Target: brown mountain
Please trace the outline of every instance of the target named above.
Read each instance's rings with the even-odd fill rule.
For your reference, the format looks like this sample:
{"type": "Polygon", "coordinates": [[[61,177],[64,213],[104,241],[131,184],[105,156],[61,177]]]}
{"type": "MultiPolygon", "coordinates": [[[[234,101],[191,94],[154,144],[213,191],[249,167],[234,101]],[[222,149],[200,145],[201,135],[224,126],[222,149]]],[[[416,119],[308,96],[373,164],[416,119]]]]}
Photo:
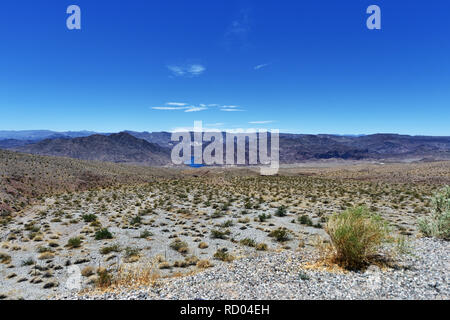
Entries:
{"type": "Polygon", "coordinates": [[[70,139],[48,139],[32,144],[13,148],[13,150],[32,154],[57,156],[88,160],[105,161],[119,163],[130,163],[154,166],[164,165],[170,162],[170,150],[153,143],[137,138],[125,132],[108,135],[95,134],[90,136],[70,139]]]}
{"type": "MultiPolygon", "coordinates": [[[[287,164],[311,160],[330,159],[360,160],[364,159],[373,160],[391,159],[396,160],[421,158],[426,159],[450,159],[450,137],[415,136],[392,134],[379,134],[356,136],[344,136],[324,134],[315,135],[301,134],[280,134],[280,161],[287,164]]],[[[131,163],[156,166],[170,164],[170,150],[175,143],[171,141],[171,134],[167,132],[139,132],[128,131],[115,134],[97,134],[86,137],[68,138],[54,138],[22,145],[31,141],[3,141],[4,148],[29,153],[44,155],[54,155],[89,160],[131,163]]],[[[2,141],[0,141],[0,148],[2,148],[2,141]]]]}

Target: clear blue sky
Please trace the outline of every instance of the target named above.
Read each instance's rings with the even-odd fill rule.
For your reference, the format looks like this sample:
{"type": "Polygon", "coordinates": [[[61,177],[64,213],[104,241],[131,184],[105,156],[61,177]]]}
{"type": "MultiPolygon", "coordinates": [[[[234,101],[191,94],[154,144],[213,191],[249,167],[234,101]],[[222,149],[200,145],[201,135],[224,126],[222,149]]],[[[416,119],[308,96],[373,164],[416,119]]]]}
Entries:
{"type": "Polygon", "coordinates": [[[0,12],[0,130],[43,129],[60,130],[92,130],[106,132],[125,130],[156,131],[192,126],[194,120],[202,120],[208,127],[225,128],[278,128],[283,132],[355,134],[385,132],[434,135],[450,135],[450,2],[446,0],[369,0],[248,1],[222,0],[130,0],[126,1],[80,0],[4,0],[0,12]],[[69,31],[66,27],[66,8],[73,3],[81,7],[82,29],[69,31]],[[366,9],[371,3],[381,7],[382,30],[366,29],[366,9]]]}

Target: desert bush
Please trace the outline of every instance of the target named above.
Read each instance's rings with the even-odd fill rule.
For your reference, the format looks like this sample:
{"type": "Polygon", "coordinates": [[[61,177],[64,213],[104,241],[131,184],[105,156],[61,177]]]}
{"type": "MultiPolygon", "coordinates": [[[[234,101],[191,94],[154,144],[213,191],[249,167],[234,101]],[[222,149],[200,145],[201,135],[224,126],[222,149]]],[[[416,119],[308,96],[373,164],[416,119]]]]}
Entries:
{"type": "Polygon", "coordinates": [[[105,228],[98,230],[95,234],[95,240],[112,239],[113,237],[112,233],[106,228],[105,228]]]}
{"type": "Polygon", "coordinates": [[[88,277],[94,274],[95,272],[93,267],[91,266],[86,266],[81,272],[82,276],[87,277],[88,277]]]}
{"type": "Polygon", "coordinates": [[[280,206],[275,213],[275,216],[282,217],[286,216],[287,215],[287,211],[285,206],[280,206]]]}
{"type": "Polygon", "coordinates": [[[328,221],[325,229],[330,237],[335,262],[347,268],[360,268],[366,263],[370,257],[377,253],[381,245],[389,240],[389,229],[386,222],[378,215],[373,213],[365,206],[362,206],[348,209],[341,213],[336,213],[331,216],[328,221]]]}
{"type": "Polygon", "coordinates": [[[94,214],[84,214],[82,217],[82,218],[84,221],[85,222],[93,222],[97,220],[97,216],[94,214]]]}
{"type": "Polygon", "coordinates": [[[305,225],[311,226],[313,225],[313,221],[311,219],[308,215],[303,215],[299,217],[298,220],[300,224],[305,225]]]}
{"type": "Polygon", "coordinates": [[[81,242],[82,242],[80,238],[78,237],[73,237],[75,238],[70,238],[68,241],[67,246],[70,248],[77,248],[81,246],[81,242]]]}
{"type": "Polygon", "coordinates": [[[198,269],[204,269],[209,268],[213,266],[209,260],[199,260],[196,265],[198,269]]]}
{"type": "Polygon", "coordinates": [[[101,248],[100,251],[101,254],[103,255],[108,254],[112,252],[120,252],[121,250],[120,246],[117,244],[115,244],[113,245],[101,248]]]}
{"type": "Polygon", "coordinates": [[[225,228],[233,226],[234,224],[232,220],[228,220],[224,222],[220,225],[222,228],[225,228]]]}
{"type": "Polygon", "coordinates": [[[153,233],[147,230],[145,230],[141,232],[139,238],[141,238],[145,239],[150,237],[153,236],[153,233]]]}
{"type": "Polygon", "coordinates": [[[274,230],[269,233],[269,237],[273,237],[279,242],[284,242],[289,240],[290,239],[289,235],[289,231],[285,228],[281,227],[279,228],[274,230]]]}
{"type": "Polygon", "coordinates": [[[261,222],[265,222],[266,220],[271,218],[271,215],[269,214],[266,215],[264,212],[262,215],[261,213],[258,217],[259,221],[261,222]]]}
{"type": "Polygon", "coordinates": [[[136,216],[134,217],[130,220],[130,224],[133,225],[138,225],[142,223],[142,218],[140,216],[136,216]]]}
{"type": "Polygon", "coordinates": [[[431,216],[424,218],[418,220],[419,229],[424,235],[428,237],[432,237],[441,238],[446,240],[450,240],[450,186],[447,186],[433,196],[432,201],[432,212],[431,216]]]}
{"type": "Polygon", "coordinates": [[[104,268],[99,268],[97,271],[97,286],[101,287],[102,288],[108,287],[111,285],[112,281],[112,277],[108,271],[104,268]]]}
{"type": "Polygon", "coordinates": [[[211,238],[216,239],[227,239],[227,237],[230,233],[230,231],[228,230],[224,231],[216,230],[212,230],[211,233],[211,238]]]}
{"type": "Polygon", "coordinates": [[[233,261],[235,257],[228,253],[228,249],[226,248],[220,248],[222,249],[218,249],[214,255],[214,258],[222,261],[229,262],[233,261]]]}
{"type": "Polygon", "coordinates": [[[240,244],[251,247],[255,247],[256,245],[256,244],[255,240],[254,240],[250,238],[247,238],[240,240],[240,244]]]}
{"type": "Polygon", "coordinates": [[[205,249],[209,247],[209,245],[205,242],[200,242],[198,246],[198,248],[203,249],[205,249]]]}
{"type": "Polygon", "coordinates": [[[170,249],[171,248],[176,251],[180,253],[186,253],[188,250],[188,244],[185,242],[179,239],[175,239],[170,245],[170,249]]]}
{"type": "Polygon", "coordinates": [[[35,261],[31,258],[26,259],[28,260],[23,260],[21,264],[23,266],[29,266],[35,264],[35,261]]]}
{"type": "Polygon", "coordinates": [[[7,255],[9,254],[3,253],[0,252],[0,263],[4,263],[6,264],[10,262],[11,260],[11,256],[7,255]]]}
{"type": "Polygon", "coordinates": [[[261,251],[266,251],[268,249],[268,245],[265,243],[258,243],[256,246],[256,250],[261,251]]]}

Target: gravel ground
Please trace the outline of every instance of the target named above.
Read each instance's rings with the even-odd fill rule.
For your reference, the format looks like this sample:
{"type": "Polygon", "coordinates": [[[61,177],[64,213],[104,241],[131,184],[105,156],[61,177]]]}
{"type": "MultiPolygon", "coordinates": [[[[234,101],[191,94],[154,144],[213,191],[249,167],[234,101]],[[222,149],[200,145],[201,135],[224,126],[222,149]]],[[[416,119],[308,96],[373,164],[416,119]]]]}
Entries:
{"type": "Polygon", "coordinates": [[[413,253],[398,260],[398,267],[383,271],[373,265],[363,272],[334,273],[315,270],[303,270],[301,264],[314,258],[314,251],[306,250],[300,254],[289,251],[264,253],[241,259],[229,264],[221,263],[210,269],[187,277],[166,280],[159,286],[97,294],[68,294],[59,296],[59,299],[119,299],[123,300],[140,299],[240,299],[248,300],[255,299],[429,299],[450,299],[449,278],[449,253],[450,246],[449,242],[423,238],[412,241],[413,253]]]}

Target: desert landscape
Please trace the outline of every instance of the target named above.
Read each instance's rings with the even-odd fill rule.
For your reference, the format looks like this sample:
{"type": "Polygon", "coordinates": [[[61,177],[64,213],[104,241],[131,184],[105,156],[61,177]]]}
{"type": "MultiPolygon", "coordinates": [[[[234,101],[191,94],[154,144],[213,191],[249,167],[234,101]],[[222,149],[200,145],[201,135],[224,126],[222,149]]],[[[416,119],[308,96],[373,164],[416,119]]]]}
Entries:
{"type": "Polygon", "coordinates": [[[332,159],[283,165],[277,176],[260,176],[258,168],[246,167],[154,167],[34,155],[5,150],[0,152],[1,189],[0,264],[0,298],[5,299],[333,299],[449,299],[449,273],[448,213],[444,232],[432,237],[419,222],[421,218],[429,219],[436,208],[435,195],[450,183],[450,161],[409,161],[384,163],[377,160],[346,160],[332,159]],[[350,264],[333,258],[333,217],[359,209],[382,218],[385,237],[377,250],[357,264],[350,264]],[[72,280],[79,281],[79,287],[71,287],[72,280]]]}

